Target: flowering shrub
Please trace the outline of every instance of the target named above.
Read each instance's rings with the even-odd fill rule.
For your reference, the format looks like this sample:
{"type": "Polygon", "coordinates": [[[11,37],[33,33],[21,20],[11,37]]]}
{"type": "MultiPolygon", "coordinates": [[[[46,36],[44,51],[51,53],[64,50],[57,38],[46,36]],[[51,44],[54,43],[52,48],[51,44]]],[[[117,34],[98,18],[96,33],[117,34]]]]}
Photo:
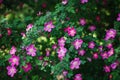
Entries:
{"type": "MultiPolygon", "coordinates": [[[[46,13],[45,12],[43,16],[40,15],[44,13],[39,12],[39,13],[35,15],[40,16],[35,19],[35,21],[34,22],[26,23],[26,28],[23,28],[25,32],[21,32],[20,31],[19,36],[15,35],[13,35],[19,37],[17,38],[19,42],[20,43],[13,42],[6,46],[10,47],[10,49],[3,59],[4,64],[5,69],[4,67],[5,72],[4,76],[2,78],[3,80],[8,78],[12,79],[35,80],[70,80],[109,80],[119,80],[120,78],[119,76],[120,72],[120,61],[119,56],[120,48],[119,43],[120,45],[120,26],[120,12],[118,8],[118,3],[111,0],[110,1],[104,0],[100,1],[98,0],[94,1],[90,0],[62,0],[62,2],[57,3],[54,11],[51,11],[46,13]],[[113,14],[111,8],[115,6],[115,12],[116,16],[113,16],[113,14]],[[111,2],[115,3],[109,8],[105,7],[108,6],[111,2]],[[115,19],[111,21],[112,17],[115,17],[115,19]],[[100,8],[103,7],[105,8],[100,8]],[[111,19],[106,19],[109,18],[111,19]]],[[[14,36],[11,34],[15,34],[16,30],[14,30],[14,26],[10,28],[6,28],[7,32],[7,36],[14,36]]],[[[0,32],[1,32],[5,25],[10,25],[3,22],[5,21],[1,22],[1,28],[0,32]]],[[[42,4],[42,8],[46,8],[47,4],[42,4]]],[[[4,39],[5,38],[1,36],[6,32],[3,32],[0,37],[3,41],[4,39]]],[[[119,0],[116,1],[120,2],[119,0]]]]}

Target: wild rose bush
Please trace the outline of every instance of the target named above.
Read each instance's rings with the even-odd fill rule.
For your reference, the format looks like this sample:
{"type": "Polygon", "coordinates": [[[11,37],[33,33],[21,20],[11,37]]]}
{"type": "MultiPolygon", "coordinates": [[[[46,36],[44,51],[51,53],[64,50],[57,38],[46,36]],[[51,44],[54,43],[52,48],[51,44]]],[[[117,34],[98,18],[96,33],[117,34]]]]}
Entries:
{"type": "MultiPolygon", "coordinates": [[[[10,53],[4,56],[8,56],[6,58],[6,66],[5,64],[6,70],[5,68],[6,75],[4,75],[3,79],[10,79],[37,80],[62,80],[60,79],[67,80],[94,80],[92,79],[99,80],[119,80],[120,78],[119,76],[120,72],[120,62],[119,55],[120,49],[119,45],[120,41],[120,26],[120,12],[118,7],[118,3],[111,0],[111,1],[102,0],[104,1],[95,0],[97,1],[83,0],[64,0],[60,3],[59,3],[55,6],[55,10],[51,12],[47,12],[44,16],[40,16],[38,20],[34,21],[34,23],[30,23],[26,26],[26,30],[25,33],[22,33],[22,42],[18,45],[11,45],[11,47],[9,52],[10,53]],[[116,7],[114,13],[117,15],[113,16],[113,11],[112,7],[116,7]],[[106,8],[112,3],[115,3],[110,8],[106,8]],[[98,6],[98,5],[100,5],[105,8],[102,8],[98,6]],[[112,17],[114,17],[114,21],[113,19],[112,17]]],[[[11,30],[8,30],[8,36],[11,32],[11,30]]],[[[116,1],[120,2],[119,0],[116,1]]]]}

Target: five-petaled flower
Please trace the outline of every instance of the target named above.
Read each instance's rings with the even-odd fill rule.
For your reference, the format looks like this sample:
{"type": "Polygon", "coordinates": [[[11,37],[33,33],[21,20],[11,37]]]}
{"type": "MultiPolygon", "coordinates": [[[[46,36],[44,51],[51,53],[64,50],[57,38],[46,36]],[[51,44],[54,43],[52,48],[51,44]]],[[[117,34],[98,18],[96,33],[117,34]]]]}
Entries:
{"type": "Polygon", "coordinates": [[[7,70],[8,70],[7,74],[12,77],[14,77],[14,75],[17,71],[17,69],[13,66],[7,66],[7,70]]]}
{"type": "Polygon", "coordinates": [[[54,28],[56,27],[54,26],[52,21],[48,21],[50,22],[46,22],[44,25],[44,31],[49,32],[51,32],[53,27],[54,28]]]}
{"type": "Polygon", "coordinates": [[[36,49],[34,45],[35,44],[30,44],[32,45],[28,45],[26,48],[27,54],[32,56],[36,56],[36,49]]]}
{"type": "Polygon", "coordinates": [[[75,69],[79,69],[79,67],[81,63],[80,59],[78,58],[73,58],[75,59],[71,61],[70,64],[70,69],[73,69],[71,70],[75,69]]]}

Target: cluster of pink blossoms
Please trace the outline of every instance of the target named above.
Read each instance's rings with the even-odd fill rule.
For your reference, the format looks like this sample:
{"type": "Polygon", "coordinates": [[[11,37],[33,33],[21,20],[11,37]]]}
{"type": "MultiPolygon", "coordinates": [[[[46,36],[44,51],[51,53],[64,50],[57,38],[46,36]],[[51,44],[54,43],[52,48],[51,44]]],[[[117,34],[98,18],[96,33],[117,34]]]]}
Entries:
{"type": "Polygon", "coordinates": [[[8,60],[11,65],[9,66],[7,66],[7,70],[8,70],[7,74],[12,77],[14,76],[14,75],[17,71],[16,67],[19,65],[19,60],[20,60],[19,56],[17,56],[15,55],[16,51],[16,47],[14,46],[13,45],[10,51],[11,56],[12,57],[8,60]]]}
{"type": "Polygon", "coordinates": [[[106,64],[104,67],[104,71],[108,73],[112,70],[111,69],[113,70],[116,69],[119,63],[116,61],[115,62],[108,66],[106,64]]]}
{"type": "Polygon", "coordinates": [[[62,37],[59,39],[58,40],[59,49],[57,50],[58,56],[58,57],[61,61],[65,55],[67,51],[68,50],[64,47],[65,45],[65,43],[66,41],[64,37],[62,37]]]}

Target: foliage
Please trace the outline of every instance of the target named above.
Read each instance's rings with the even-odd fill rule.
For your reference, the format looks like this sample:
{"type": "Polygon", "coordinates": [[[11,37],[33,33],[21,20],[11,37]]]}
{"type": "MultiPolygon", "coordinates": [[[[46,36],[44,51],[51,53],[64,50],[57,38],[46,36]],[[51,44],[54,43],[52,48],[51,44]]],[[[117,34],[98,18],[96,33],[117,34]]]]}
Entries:
{"type": "Polygon", "coordinates": [[[106,1],[108,0],[95,0],[97,1],[90,0],[84,3],[81,3],[82,0],[71,0],[67,1],[67,4],[63,4],[63,2],[57,1],[47,1],[42,0],[43,4],[39,1],[38,2],[30,1],[27,2],[23,0],[21,1],[14,1],[10,3],[16,3],[15,5],[8,7],[7,3],[10,2],[7,0],[0,4],[3,15],[1,13],[0,30],[0,58],[1,62],[0,63],[0,71],[4,73],[0,73],[1,79],[6,80],[6,79],[15,80],[53,80],[62,80],[60,79],[67,80],[76,80],[75,77],[78,74],[82,74],[78,80],[106,80],[110,79],[111,80],[119,80],[120,68],[120,45],[119,47],[120,41],[120,22],[118,14],[120,14],[119,8],[119,4],[120,0],[116,0],[116,3],[112,0],[106,1]],[[20,59],[18,59],[19,65],[13,65],[18,70],[14,75],[14,77],[10,78],[8,73],[7,66],[11,65],[10,59],[13,55],[17,55],[20,59]],[[80,51],[85,49],[85,53],[83,55],[80,51]],[[36,16],[37,12],[42,12],[42,14],[36,16]],[[14,11],[10,11],[4,10],[5,8],[13,10],[14,11]],[[17,8],[17,4],[22,4],[22,8],[21,5],[17,8]],[[31,70],[26,71],[25,69],[26,67],[31,70]],[[54,49],[53,47],[56,43],[56,48],[54,49]],[[106,51],[107,56],[103,55],[106,51]],[[64,71],[68,72],[65,76],[64,71]],[[91,30],[91,26],[95,28],[91,30]],[[79,58],[78,62],[74,62],[79,58]],[[80,40],[77,44],[77,39],[80,40]],[[39,9],[40,5],[43,7],[39,9]],[[52,6],[47,8],[46,6],[52,6]],[[13,53],[11,52],[13,47],[13,53]],[[74,69],[70,68],[74,66],[74,69]],[[61,38],[63,41],[60,42],[61,38]],[[25,66],[31,64],[30,66],[25,66]],[[4,14],[7,13],[7,15],[4,14]],[[78,67],[75,66],[80,66],[78,67]]]}

